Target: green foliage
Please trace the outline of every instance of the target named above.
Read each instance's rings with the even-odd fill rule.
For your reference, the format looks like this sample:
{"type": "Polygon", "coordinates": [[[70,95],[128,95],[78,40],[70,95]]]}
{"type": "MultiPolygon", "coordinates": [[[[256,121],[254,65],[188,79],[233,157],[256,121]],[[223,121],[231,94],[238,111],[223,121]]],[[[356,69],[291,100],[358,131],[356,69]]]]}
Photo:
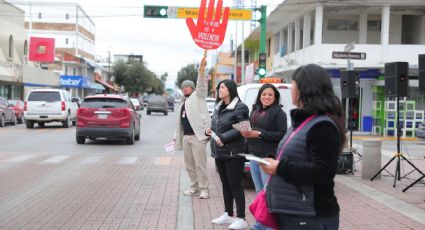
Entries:
{"type": "Polygon", "coordinates": [[[148,69],[143,63],[137,62],[129,62],[127,63],[120,61],[114,64],[114,69],[115,83],[121,86],[125,86],[125,91],[131,95],[139,93],[143,93],[149,90],[150,91],[160,94],[164,92],[164,85],[153,72],[148,69]]]}
{"type": "Polygon", "coordinates": [[[181,69],[178,73],[176,84],[176,86],[180,88],[182,82],[186,80],[190,80],[194,82],[196,85],[196,82],[198,74],[198,70],[195,64],[189,64],[181,69]]]}

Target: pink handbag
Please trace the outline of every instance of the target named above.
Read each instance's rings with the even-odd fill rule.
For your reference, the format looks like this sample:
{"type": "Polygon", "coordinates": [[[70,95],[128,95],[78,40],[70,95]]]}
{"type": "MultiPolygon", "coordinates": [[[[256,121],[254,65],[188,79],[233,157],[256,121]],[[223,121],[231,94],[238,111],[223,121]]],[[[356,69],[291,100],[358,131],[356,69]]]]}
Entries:
{"type": "Polygon", "coordinates": [[[249,209],[257,221],[263,225],[273,229],[278,229],[278,221],[277,217],[273,214],[269,212],[267,205],[266,198],[266,193],[263,189],[262,191],[258,193],[251,205],[250,204],[249,209]]]}
{"type": "MultiPolygon", "coordinates": [[[[257,221],[263,225],[273,229],[278,229],[278,220],[277,216],[271,213],[270,212],[267,206],[266,194],[265,190],[262,190],[262,191],[258,193],[251,205],[249,207],[250,212],[251,212],[257,221]]],[[[279,160],[284,148],[294,135],[311,120],[316,116],[314,115],[313,115],[308,118],[293,132],[291,134],[284,144],[277,158],[275,158],[279,160]]],[[[270,181],[271,177],[270,175],[266,184],[270,181]]]]}

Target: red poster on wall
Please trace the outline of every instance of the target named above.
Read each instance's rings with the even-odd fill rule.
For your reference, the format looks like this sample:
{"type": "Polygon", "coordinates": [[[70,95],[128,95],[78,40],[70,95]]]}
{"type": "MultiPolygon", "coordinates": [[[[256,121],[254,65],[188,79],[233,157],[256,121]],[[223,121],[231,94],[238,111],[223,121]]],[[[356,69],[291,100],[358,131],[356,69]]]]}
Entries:
{"type": "Polygon", "coordinates": [[[189,29],[192,37],[195,43],[200,47],[204,49],[216,49],[220,47],[224,40],[227,27],[228,19],[230,10],[229,6],[224,8],[223,18],[221,22],[220,21],[223,10],[223,0],[218,0],[217,5],[217,9],[214,9],[215,4],[215,0],[209,0],[209,4],[206,17],[205,15],[206,5],[206,0],[202,0],[200,6],[197,24],[195,25],[193,18],[187,18],[186,22],[189,29]]]}
{"type": "Polygon", "coordinates": [[[55,50],[55,42],[54,38],[31,37],[30,40],[29,59],[30,61],[41,62],[54,62],[55,50]]]}

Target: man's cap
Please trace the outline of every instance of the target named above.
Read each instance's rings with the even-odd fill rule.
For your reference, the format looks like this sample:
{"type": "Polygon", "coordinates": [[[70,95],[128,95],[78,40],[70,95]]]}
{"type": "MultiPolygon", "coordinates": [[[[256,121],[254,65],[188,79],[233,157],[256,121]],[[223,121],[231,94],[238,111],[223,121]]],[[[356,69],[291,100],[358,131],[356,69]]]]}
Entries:
{"type": "Polygon", "coordinates": [[[192,88],[193,89],[195,89],[195,85],[193,81],[189,80],[184,80],[186,81],[183,81],[181,85],[181,89],[183,89],[183,88],[188,86],[192,88]]]}

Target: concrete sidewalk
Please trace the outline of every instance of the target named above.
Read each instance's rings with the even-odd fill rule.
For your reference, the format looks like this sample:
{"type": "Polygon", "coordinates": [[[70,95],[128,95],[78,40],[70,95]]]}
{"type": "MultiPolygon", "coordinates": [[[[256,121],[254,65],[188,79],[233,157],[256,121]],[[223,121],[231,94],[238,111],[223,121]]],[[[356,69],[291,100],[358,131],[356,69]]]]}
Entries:
{"type": "MultiPolygon", "coordinates": [[[[412,173],[407,176],[411,179],[404,178],[400,181],[397,181],[396,187],[393,189],[393,177],[386,173],[382,173],[382,179],[376,179],[372,182],[361,178],[361,160],[356,163],[356,171],[354,174],[338,175],[335,180],[336,184],[336,194],[341,208],[340,229],[384,230],[385,229],[425,229],[425,185],[420,183],[403,193],[402,189],[412,182],[419,175],[412,173]]],[[[208,162],[210,179],[210,198],[206,200],[201,200],[196,197],[184,197],[181,192],[189,186],[189,180],[182,161],[181,168],[179,200],[177,228],[182,230],[199,229],[228,229],[226,225],[215,225],[211,224],[211,220],[224,212],[221,184],[218,174],[215,170],[213,159],[209,158],[208,162]]],[[[255,192],[253,186],[245,186],[246,206],[246,219],[252,227],[254,220],[248,209],[249,205],[255,197],[255,192]]],[[[409,172],[409,167],[406,163],[402,163],[403,168],[402,172],[402,176],[409,172]]],[[[421,168],[425,168],[425,162],[418,161],[414,163],[421,168]]],[[[390,173],[394,168],[396,163],[392,163],[388,168],[390,173]]],[[[383,165],[389,158],[383,157],[383,165]]],[[[177,153],[176,158],[181,154],[177,153]]]]}

